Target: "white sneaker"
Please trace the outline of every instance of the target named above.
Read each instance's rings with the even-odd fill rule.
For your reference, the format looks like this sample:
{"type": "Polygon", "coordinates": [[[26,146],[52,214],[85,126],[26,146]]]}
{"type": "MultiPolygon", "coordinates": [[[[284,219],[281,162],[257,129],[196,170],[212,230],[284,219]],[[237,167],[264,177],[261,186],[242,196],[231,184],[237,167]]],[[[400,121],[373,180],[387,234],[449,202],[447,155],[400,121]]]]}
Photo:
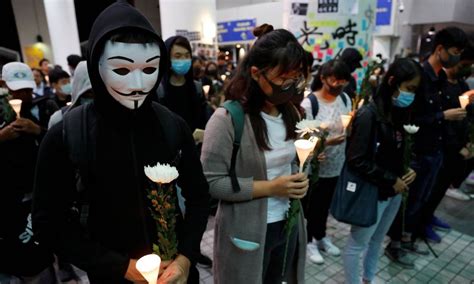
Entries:
{"type": "Polygon", "coordinates": [[[317,243],[319,250],[320,250],[329,254],[329,255],[336,256],[340,256],[341,253],[339,248],[334,245],[328,237],[324,237],[322,240],[317,242],[317,243]]]}
{"type": "Polygon", "coordinates": [[[469,196],[460,190],[456,188],[451,188],[447,190],[445,195],[454,199],[462,201],[466,201],[470,200],[470,196],[469,196]]]}
{"type": "Polygon", "coordinates": [[[316,244],[313,242],[307,244],[307,252],[310,257],[311,262],[315,263],[316,264],[323,264],[324,262],[324,260],[320,253],[318,248],[316,244]]]}

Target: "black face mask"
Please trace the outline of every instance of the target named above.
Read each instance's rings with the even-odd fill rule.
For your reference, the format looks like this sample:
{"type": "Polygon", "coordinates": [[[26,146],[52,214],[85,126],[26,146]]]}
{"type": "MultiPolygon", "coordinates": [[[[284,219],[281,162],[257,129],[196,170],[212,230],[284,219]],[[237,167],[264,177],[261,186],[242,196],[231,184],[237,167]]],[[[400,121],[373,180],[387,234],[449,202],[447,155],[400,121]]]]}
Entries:
{"type": "Polygon", "coordinates": [[[454,55],[450,54],[446,49],[446,52],[448,55],[449,56],[447,60],[443,60],[440,55],[438,55],[441,63],[442,67],[447,68],[451,68],[455,66],[459,63],[460,59],[460,55],[454,55]]]}
{"type": "Polygon", "coordinates": [[[339,85],[335,87],[332,86],[326,82],[325,84],[327,89],[328,93],[333,96],[337,96],[342,93],[344,89],[347,85],[348,84],[339,85]]]}
{"type": "Polygon", "coordinates": [[[296,84],[292,84],[289,88],[285,89],[284,89],[279,85],[277,85],[272,82],[262,73],[262,74],[265,79],[270,85],[272,88],[272,94],[271,96],[267,96],[266,100],[274,105],[279,105],[284,104],[291,100],[297,93],[297,91],[296,84]]]}

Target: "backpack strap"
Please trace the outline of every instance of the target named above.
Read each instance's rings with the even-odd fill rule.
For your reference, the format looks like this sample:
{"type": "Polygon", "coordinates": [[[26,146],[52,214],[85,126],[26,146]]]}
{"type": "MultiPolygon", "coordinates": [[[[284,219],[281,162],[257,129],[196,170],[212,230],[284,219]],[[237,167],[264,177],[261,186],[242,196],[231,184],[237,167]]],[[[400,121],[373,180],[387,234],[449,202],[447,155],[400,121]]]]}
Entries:
{"type": "Polygon", "coordinates": [[[340,95],[343,102],[345,106],[346,107],[347,107],[348,101],[348,95],[344,92],[342,92],[341,95],[340,95]]]}
{"type": "Polygon", "coordinates": [[[310,94],[309,97],[309,101],[310,99],[311,104],[313,119],[315,119],[319,111],[319,104],[317,99],[315,95],[314,94],[310,94]]]}
{"type": "Polygon", "coordinates": [[[245,115],[241,104],[237,101],[227,101],[222,105],[228,112],[231,116],[234,128],[234,137],[231,164],[229,171],[229,174],[234,192],[240,192],[240,187],[236,174],[235,169],[237,154],[240,148],[240,145],[243,132],[245,115]]]}
{"type": "Polygon", "coordinates": [[[96,117],[92,111],[93,103],[79,106],[65,113],[63,119],[63,139],[68,151],[70,159],[76,170],[76,196],[73,210],[80,213],[79,219],[82,226],[86,226],[89,213],[88,193],[85,189],[84,185],[89,183],[91,179],[91,173],[96,154],[95,139],[91,139],[95,137],[96,129],[96,117]]]}

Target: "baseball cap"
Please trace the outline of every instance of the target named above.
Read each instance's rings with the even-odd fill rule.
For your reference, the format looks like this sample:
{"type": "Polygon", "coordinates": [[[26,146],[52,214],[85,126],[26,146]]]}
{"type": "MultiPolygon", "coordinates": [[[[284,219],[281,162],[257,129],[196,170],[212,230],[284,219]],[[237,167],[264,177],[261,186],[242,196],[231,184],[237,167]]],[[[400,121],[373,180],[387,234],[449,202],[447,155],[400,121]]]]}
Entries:
{"type": "Polygon", "coordinates": [[[27,88],[33,89],[37,86],[34,81],[33,74],[29,66],[23,63],[19,62],[12,62],[4,65],[2,71],[2,79],[6,84],[8,88],[14,91],[27,88]]]}

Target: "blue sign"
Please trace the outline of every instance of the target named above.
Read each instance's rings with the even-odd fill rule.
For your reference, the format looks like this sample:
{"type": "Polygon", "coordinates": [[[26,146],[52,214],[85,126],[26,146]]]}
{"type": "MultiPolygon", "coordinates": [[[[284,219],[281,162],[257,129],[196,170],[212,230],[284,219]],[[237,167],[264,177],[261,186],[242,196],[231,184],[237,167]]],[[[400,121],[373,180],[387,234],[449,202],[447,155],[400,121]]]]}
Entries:
{"type": "Polygon", "coordinates": [[[218,43],[231,42],[235,42],[252,40],[256,37],[251,33],[256,26],[256,19],[250,19],[246,20],[242,20],[223,22],[218,23],[218,43]]]}
{"type": "Polygon", "coordinates": [[[392,0],[377,0],[377,5],[376,22],[376,26],[387,26],[391,25],[392,2],[392,0]]]}

